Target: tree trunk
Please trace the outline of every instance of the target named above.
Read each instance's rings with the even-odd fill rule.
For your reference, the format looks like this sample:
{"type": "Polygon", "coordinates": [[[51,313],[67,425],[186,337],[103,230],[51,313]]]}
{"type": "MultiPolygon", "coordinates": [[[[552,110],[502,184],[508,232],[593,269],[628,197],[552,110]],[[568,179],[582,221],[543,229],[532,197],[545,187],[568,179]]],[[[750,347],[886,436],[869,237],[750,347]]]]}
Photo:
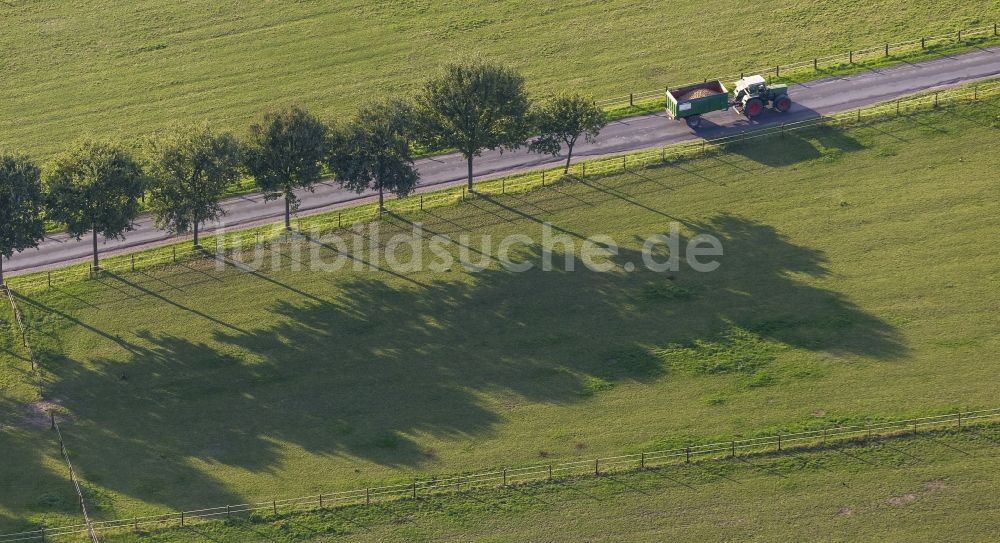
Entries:
{"type": "Polygon", "coordinates": [[[379,190],[379,210],[380,214],[385,212],[384,199],[384,189],[380,185],[379,190]]]}
{"type": "Polygon", "coordinates": [[[199,242],[199,222],[195,219],[193,226],[193,244],[194,248],[200,247],[199,242]]]}
{"type": "Polygon", "coordinates": [[[467,181],[467,187],[469,193],[474,192],[473,185],[473,158],[471,155],[467,157],[468,174],[467,181]]]}
{"type": "Polygon", "coordinates": [[[285,196],[285,224],[286,230],[291,230],[290,221],[290,201],[289,196],[287,193],[285,196]]]}
{"type": "Polygon", "coordinates": [[[98,243],[98,234],[95,226],[92,230],[93,261],[93,271],[95,272],[99,271],[98,243]]]}
{"type": "Polygon", "coordinates": [[[3,262],[4,258],[1,254],[0,257],[0,287],[4,286],[3,267],[3,262]]]}
{"type": "Polygon", "coordinates": [[[573,144],[568,144],[567,158],[564,169],[564,175],[568,174],[572,157],[573,149],[573,144]]]}

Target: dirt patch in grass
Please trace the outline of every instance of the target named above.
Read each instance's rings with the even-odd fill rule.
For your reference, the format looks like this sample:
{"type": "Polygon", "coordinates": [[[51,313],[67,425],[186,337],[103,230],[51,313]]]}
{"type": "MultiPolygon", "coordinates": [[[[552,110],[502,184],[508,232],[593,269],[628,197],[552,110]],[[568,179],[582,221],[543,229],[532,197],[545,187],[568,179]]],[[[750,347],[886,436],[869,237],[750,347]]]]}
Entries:
{"type": "Polygon", "coordinates": [[[51,426],[51,419],[50,412],[54,414],[57,422],[63,423],[67,418],[59,401],[53,401],[40,400],[26,404],[22,409],[19,426],[33,428],[46,428],[51,426]]]}
{"type": "Polygon", "coordinates": [[[847,507],[842,507],[837,511],[836,516],[841,517],[853,517],[855,513],[854,509],[847,507]]]}
{"type": "Polygon", "coordinates": [[[917,498],[916,494],[911,493],[907,493],[899,496],[894,496],[888,499],[887,502],[890,505],[895,507],[907,505],[914,502],[917,498]]]}

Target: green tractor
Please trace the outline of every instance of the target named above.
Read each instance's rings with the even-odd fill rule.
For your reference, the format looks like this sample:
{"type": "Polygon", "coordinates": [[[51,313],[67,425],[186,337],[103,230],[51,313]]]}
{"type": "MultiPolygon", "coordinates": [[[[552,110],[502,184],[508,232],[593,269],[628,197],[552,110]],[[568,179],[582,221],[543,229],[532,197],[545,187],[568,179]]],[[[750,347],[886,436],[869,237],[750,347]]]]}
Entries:
{"type": "Polygon", "coordinates": [[[792,102],[788,95],[787,85],[783,84],[768,85],[765,79],[759,75],[753,75],[739,79],[736,83],[734,94],[731,104],[737,111],[749,118],[757,117],[769,104],[773,110],[784,113],[791,108],[792,102]]]}

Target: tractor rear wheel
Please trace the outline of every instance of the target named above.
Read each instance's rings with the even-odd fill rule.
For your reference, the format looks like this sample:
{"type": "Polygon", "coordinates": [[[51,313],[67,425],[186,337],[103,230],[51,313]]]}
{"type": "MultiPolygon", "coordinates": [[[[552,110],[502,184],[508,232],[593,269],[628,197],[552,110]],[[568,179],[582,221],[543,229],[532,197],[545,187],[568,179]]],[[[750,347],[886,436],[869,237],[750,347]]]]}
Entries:
{"type": "Polygon", "coordinates": [[[744,103],[743,108],[743,112],[746,117],[751,118],[758,116],[762,111],[764,107],[762,101],[758,98],[751,98],[744,103]]]}
{"type": "Polygon", "coordinates": [[[700,127],[702,119],[700,115],[693,115],[691,116],[685,117],[685,121],[688,127],[692,129],[696,129],[700,127]]]}
{"type": "Polygon", "coordinates": [[[783,113],[788,111],[791,107],[792,103],[791,99],[787,95],[783,95],[774,100],[773,104],[773,108],[779,112],[783,113]]]}

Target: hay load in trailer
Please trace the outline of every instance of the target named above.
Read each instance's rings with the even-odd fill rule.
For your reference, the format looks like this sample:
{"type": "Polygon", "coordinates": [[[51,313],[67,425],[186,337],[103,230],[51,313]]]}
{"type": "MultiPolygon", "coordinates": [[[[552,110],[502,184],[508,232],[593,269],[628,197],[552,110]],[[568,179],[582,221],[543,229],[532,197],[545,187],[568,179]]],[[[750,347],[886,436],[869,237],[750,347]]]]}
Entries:
{"type": "Polygon", "coordinates": [[[713,111],[726,110],[729,106],[729,93],[720,80],[714,80],[702,83],[667,89],[666,93],[667,115],[674,119],[684,119],[690,128],[698,128],[701,123],[701,115],[713,111]]]}

